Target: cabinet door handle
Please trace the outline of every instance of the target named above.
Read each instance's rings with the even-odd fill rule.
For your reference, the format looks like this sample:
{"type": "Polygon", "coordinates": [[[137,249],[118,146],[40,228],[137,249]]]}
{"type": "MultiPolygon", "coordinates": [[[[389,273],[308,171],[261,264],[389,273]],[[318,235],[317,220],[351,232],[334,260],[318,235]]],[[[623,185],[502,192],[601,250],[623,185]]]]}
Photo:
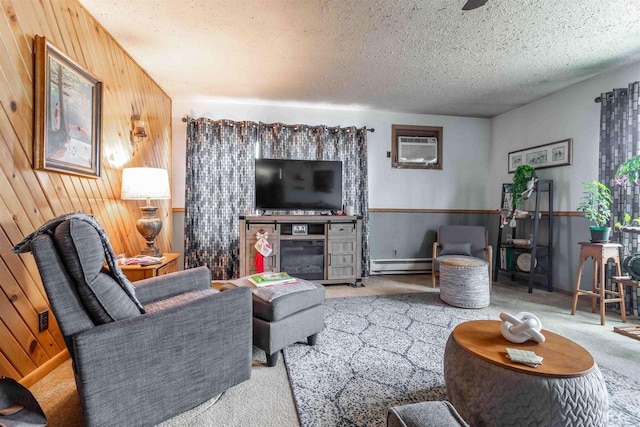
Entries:
{"type": "Polygon", "coordinates": [[[328,257],[328,264],[330,267],[331,263],[331,255],[329,252],[328,257]]]}

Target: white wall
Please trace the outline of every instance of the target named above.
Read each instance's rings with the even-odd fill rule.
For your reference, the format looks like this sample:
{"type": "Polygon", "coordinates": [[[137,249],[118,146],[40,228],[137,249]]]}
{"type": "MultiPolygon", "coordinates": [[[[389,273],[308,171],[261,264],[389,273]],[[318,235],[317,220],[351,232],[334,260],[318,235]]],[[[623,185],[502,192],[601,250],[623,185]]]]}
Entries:
{"type": "Polygon", "coordinates": [[[485,182],[488,175],[490,120],[473,118],[334,109],[241,104],[185,100],[172,100],[173,118],[173,207],[180,208],[184,206],[186,125],[181,119],[185,114],[195,118],[206,117],[214,119],[247,120],[255,122],[316,125],[320,124],[375,128],[375,133],[368,133],[369,207],[376,208],[451,209],[488,209],[485,198],[485,182]],[[391,124],[443,126],[443,170],[393,169],[386,152],[391,150],[391,124]]]}
{"type": "Polygon", "coordinates": [[[556,193],[554,209],[560,211],[575,211],[583,190],[582,182],[589,182],[598,178],[598,164],[600,109],[600,104],[593,101],[602,93],[610,91],[614,88],[627,87],[630,82],[640,80],[640,62],[622,69],[585,81],[514,110],[491,119],[491,137],[487,194],[488,205],[498,208],[500,200],[500,182],[511,182],[513,174],[507,174],[507,157],[509,152],[569,138],[573,138],[573,165],[543,169],[536,172],[541,178],[554,180],[556,193]]]}
{"type": "MultiPolygon", "coordinates": [[[[573,138],[573,165],[538,170],[537,174],[543,179],[554,179],[554,211],[575,212],[583,191],[582,182],[590,182],[598,178],[600,104],[593,101],[602,93],[609,92],[614,88],[627,87],[630,82],[640,80],[640,62],[586,81],[494,118],[491,122],[491,149],[488,168],[487,205],[498,208],[500,200],[500,183],[512,181],[513,174],[507,174],[507,158],[510,151],[526,148],[569,138],[573,138]]],[[[554,252],[554,287],[570,292],[575,288],[579,250],[578,242],[589,241],[588,221],[581,217],[562,216],[556,219],[553,238],[554,252]]],[[[582,277],[583,287],[592,280],[591,269],[587,265],[582,277]]]]}

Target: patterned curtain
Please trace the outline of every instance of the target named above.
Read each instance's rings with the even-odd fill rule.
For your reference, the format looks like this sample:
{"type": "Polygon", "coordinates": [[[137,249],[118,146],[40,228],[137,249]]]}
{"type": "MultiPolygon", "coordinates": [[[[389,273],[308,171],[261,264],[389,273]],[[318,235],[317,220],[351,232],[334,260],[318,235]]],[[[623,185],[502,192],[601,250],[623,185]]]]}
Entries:
{"type": "MultiPolygon", "coordinates": [[[[634,218],[640,217],[640,201],[638,195],[638,188],[632,184],[622,185],[615,185],[614,180],[617,167],[626,160],[636,155],[640,155],[640,136],[638,100],[640,91],[640,82],[629,83],[628,88],[621,88],[615,89],[611,92],[601,94],[601,112],[600,145],[599,151],[600,157],[599,180],[612,189],[613,202],[611,207],[613,221],[623,221],[626,212],[634,218]]],[[[638,252],[638,236],[614,231],[612,240],[623,244],[625,252],[622,256],[638,252]]]]}
{"type": "MultiPolygon", "coordinates": [[[[355,212],[362,216],[362,275],[369,275],[369,231],[366,129],[319,126],[272,124],[248,122],[217,121],[201,118],[188,120],[186,158],[185,217],[185,268],[206,265],[211,269],[213,278],[219,280],[237,278],[239,274],[239,216],[253,212],[254,190],[254,158],[276,158],[306,160],[341,160],[343,167],[343,204],[354,206],[355,212]]],[[[312,211],[295,212],[299,214],[318,214],[312,211]]],[[[275,213],[289,214],[288,210],[275,213]]]]}
{"type": "Polygon", "coordinates": [[[215,121],[204,118],[196,120],[189,120],[187,128],[185,193],[185,268],[204,265],[210,267],[214,279],[231,279],[237,272],[237,262],[239,251],[238,231],[239,227],[239,215],[246,213],[247,207],[252,205],[253,196],[248,190],[253,184],[253,155],[255,148],[257,131],[255,126],[238,124],[227,120],[215,121]]]}

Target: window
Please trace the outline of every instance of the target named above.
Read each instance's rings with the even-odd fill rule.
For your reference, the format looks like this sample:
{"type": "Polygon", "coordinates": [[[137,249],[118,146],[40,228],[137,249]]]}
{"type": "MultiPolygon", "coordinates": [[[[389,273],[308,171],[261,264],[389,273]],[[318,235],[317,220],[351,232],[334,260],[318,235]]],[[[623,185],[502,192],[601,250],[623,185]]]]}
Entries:
{"type": "Polygon", "coordinates": [[[443,127],[404,125],[392,125],[392,168],[437,169],[442,170],[442,143],[443,127]]]}

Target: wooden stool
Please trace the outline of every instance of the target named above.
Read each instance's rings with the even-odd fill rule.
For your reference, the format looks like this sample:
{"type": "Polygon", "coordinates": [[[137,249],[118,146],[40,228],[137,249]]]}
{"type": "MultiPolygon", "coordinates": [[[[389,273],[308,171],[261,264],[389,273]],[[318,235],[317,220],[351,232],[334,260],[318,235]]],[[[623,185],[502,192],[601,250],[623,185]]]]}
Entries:
{"type": "Polygon", "coordinates": [[[597,299],[599,298],[601,325],[605,325],[605,304],[619,302],[621,309],[621,320],[626,323],[626,313],[624,297],[624,285],[618,281],[612,283],[618,284],[618,291],[609,290],[605,289],[606,280],[605,269],[606,264],[609,259],[614,260],[616,267],[616,276],[621,276],[621,270],[619,256],[619,249],[623,245],[616,243],[601,243],[579,242],[580,248],[580,253],[576,286],[571,314],[574,315],[577,307],[578,297],[582,295],[590,295],[592,298],[592,312],[595,313],[597,299]],[[580,285],[584,261],[589,257],[593,258],[594,262],[593,273],[593,287],[592,291],[581,290],[580,285]],[[607,294],[616,296],[613,298],[604,298],[607,294]],[[598,274],[600,279],[598,283],[598,274]]]}

